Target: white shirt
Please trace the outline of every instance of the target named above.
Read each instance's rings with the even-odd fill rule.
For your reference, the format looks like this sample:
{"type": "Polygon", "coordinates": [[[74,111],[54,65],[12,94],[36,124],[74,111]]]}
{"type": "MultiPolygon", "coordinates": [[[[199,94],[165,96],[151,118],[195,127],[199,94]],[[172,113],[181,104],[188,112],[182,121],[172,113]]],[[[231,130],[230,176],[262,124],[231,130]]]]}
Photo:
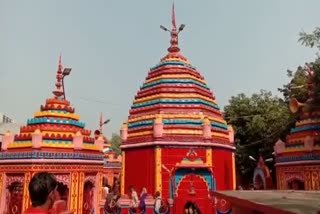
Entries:
{"type": "Polygon", "coordinates": [[[160,196],[159,195],[156,199],[155,204],[155,210],[158,214],[160,212],[161,204],[162,201],[160,196]]]}

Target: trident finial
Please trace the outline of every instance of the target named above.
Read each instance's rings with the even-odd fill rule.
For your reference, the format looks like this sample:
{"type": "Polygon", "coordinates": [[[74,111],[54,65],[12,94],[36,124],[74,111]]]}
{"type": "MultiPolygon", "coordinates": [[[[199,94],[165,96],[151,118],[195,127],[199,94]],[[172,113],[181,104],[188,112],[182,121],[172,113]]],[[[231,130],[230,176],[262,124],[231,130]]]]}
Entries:
{"type": "Polygon", "coordinates": [[[180,51],[180,48],[178,46],[178,36],[181,31],[185,28],[185,25],[183,24],[182,23],[177,31],[176,22],[175,13],[174,2],[172,5],[172,29],[170,30],[167,28],[161,25],[160,24],[160,28],[166,31],[170,32],[171,36],[171,38],[170,42],[171,46],[168,49],[169,53],[178,52],[180,51]]]}
{"type": "Polygon", "coordinates": [[[59,59],[57,72],[56,77],[56,88],[53,92],[53,94],[57,97],[59,97],[63,95],[64,93],[62,81],[63,76],[62,73],[62,57],[60,53],[59,59]]]}
{"type": "Polygon", "coordinates": [[[56,90],[53,91],[53,95],[54,94],[56,98],[60,98],[65,100],[66,98],[64,84],[64,77],[69,75],[72,69],[70,68],[64,68],[63,70],[62,62],[62,58],[61,53],[60,53],[58,65],[58,68],[56,76],[56,90]],[[64,96],[61,98],[62,94],[64,96]]]}

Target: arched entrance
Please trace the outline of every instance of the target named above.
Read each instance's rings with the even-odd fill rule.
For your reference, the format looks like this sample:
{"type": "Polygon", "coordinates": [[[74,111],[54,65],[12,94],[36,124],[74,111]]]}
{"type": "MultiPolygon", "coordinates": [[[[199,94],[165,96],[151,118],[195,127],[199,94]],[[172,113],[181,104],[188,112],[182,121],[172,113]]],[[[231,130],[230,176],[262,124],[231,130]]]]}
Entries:
{"type": "Polygon", "coordinates": [[[287,173],[286,175],[285,173],[285,177],[287,188],[287,189],[300,190],[305,190],[305,183],[304,176],[302,174],[298,173],[287,173]]]}
{"type": "Polygon", "coordinates": [[[255,169],[254,174],[253,180],[254,188],[257,190],[261,190],[266,189],[266,182],[264,174],[262,170],[260,169],[255,169]]]}
{"type": "Polygon", "coordinates": [[[304,181],[296,178],[294,179],[292,179],[287,181],[288,189],[297,190],[305,190],[305,186],[304,181]]]}
{"type": "Polygon", "coordinates": [[[7,213],[10,214],[21,214],[22,212],[23,193],[23,185],[22,183],[18,181],[14,181],[8,186],[7,205],[7,213]]]}
{"type": "Polygon", "coordinates": [[[91,181],[89,180],[84,183],[83,201],[83,208],[82,213],[85,214],[92,214],[94,211],[94,202],[93,204],[94,198],[94,183],[91,181]]]}
{"type": "Polygon", "coordinates": [[[175,213],[181,213],[181,210],[184,210],[185,206],[192,206],[192,205],[196,206],[199,212],[209,214],[213,213],[212,204],[212,200],[210,197],[210,193],[213,189],[213,180],[211,172],[207,169],[202,168],[196,169],[181,168],[181,169],[176,170],[175,174],[174,191],[174,195],[175,213]]]}

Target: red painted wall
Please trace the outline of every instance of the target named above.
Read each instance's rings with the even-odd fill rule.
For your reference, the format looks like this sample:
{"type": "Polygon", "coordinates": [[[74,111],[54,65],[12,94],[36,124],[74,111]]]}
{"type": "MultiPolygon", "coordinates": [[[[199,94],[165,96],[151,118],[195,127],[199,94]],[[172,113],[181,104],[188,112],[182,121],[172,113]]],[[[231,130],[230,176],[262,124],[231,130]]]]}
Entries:
{"type": "MultiPolygon", "coordinates": [[[[186,157],[188,152],[189,152],[189,148],[172,148],[168,149],[166,148],[162,148],[162,164],[166,166],[169,170],[173,169],[177,163],[179,163],[186,157]]],[[[169,198],[169,173],[163,169],[162,170],[162,197],[165,198],[169,198]]],[[[207,161],[206,160],[206,150],[204,149],[194,149],[196,152],[198,156],[197,157],[202,159],[203,162],[207,161]]]]}
{"type": "Polygon", "coordinates": [[[142,187],[146,187],[149,194],[154,194],[155,178],[155,152],[154,148],[141,148],[139,149],[135,149],[125,150],[125,183],[124,187],[125,189],[125,193],[129,193],[128,189],[131,185],[134,186],[138,193],[140,194],[142,187]]]}
{"type": "Polygon", "coordinates": [[[232,158],[232,152],[227,150],[218,149],[214,149],[212,153],[214,172],[214,177],[216,180],[216,186],[217,190],[231,190],[233,187],[233,179],[232,158]]]}

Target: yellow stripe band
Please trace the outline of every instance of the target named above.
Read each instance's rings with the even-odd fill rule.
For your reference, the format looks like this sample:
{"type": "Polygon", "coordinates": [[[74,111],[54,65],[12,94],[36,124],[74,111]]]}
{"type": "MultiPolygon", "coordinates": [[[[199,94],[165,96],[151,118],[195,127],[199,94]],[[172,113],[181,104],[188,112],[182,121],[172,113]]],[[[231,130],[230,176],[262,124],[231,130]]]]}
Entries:
{"type": "Polygon", "coordinates": [[[42,112],[38,112],[34,113],[34,117],[57,117],[68,118],[76,120],[78,120],[81,118],[78,115],[69,113],[70,112],[65,113],[61,113],[48,111],[44,111],[42,112]]]}

